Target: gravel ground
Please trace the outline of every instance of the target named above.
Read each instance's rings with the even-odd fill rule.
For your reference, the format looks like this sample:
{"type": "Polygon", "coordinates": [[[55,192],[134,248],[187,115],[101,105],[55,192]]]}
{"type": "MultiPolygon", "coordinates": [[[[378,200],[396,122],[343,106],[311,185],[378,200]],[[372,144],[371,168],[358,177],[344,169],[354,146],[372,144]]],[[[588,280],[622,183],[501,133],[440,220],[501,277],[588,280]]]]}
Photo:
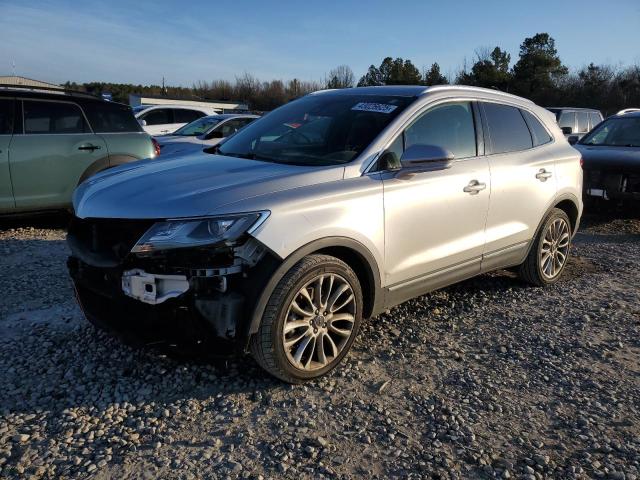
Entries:
{"type": "Polygon", "coordinates": [[[76,308],[65,266],[67,251],[61,222],[0,225],[0,293],[0,478],[176,478],[526,478],[640,478],[640,220],[602,215],[586,218],[573,246],[573,257],[562,282],[549,289],[528,288],[507,271],[486,275],[403,304],[366,324],[345,363],[330,376],[304,386],[287,386],[264,375],[250,358],[231,361],[224,365],[178,362],[153,352],[132,349],[89,326],[76,308]]]}

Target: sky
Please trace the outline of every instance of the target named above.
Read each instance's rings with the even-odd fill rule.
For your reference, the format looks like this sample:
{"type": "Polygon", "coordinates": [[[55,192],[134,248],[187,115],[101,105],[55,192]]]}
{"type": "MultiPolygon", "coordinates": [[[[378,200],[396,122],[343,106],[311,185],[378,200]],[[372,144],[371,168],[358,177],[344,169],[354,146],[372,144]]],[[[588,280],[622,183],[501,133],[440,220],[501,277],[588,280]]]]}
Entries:
{"type": "Polygon", "coordinates": [[[515,63],[522,40],[539,32],[548,32],[555,40],[562,61],[572,69],[578,69],[591,62],[625,66],[640,62],[640,0],[583,0],[572,2],[558,0],[527,2],[516,0],[365,1],[267,0],[150,1],[44,0],[0,0],[0,75],[16,74],[54,83],[99,81],[141,84],[160,84],[164,76],[167,85],[192,86],[195,81],[233,78],[247,72],[263,80],[282,79],[322,80],[335,65],[348,64],[358,79],[371,64],[379,65],[385,56],[409,58],[420,70],[437,61],[445,75],[453,75],[466,63],[470,66],[477,50],[498,45],[509,52],[515,63]]]}

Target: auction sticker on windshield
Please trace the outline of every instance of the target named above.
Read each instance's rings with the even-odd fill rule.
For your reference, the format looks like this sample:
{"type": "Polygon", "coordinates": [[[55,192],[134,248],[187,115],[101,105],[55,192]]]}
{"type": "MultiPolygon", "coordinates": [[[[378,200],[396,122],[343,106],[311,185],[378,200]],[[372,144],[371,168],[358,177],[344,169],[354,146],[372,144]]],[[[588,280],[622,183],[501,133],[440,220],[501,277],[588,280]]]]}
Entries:
{"type": "Polygon", "coordinates": [[[351,108],[351,110],[372,112],[388,114],[395,110],[398,106],[388,104],[374,103],[360,102],[351,108]]]}

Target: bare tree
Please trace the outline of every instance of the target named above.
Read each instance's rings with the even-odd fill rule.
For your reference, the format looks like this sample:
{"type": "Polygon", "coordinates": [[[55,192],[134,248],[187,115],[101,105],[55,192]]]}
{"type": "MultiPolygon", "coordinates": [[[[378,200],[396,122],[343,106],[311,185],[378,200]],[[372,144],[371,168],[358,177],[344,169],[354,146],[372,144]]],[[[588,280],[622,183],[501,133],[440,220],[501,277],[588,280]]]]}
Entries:
{"type": "Polygon", "coordinates": [[[354,86],[355,82],[355,77],[351,68],[347,65],[343,64],[331,70],[325,78],[325,87],[331,89],[350,88],[354,86]]]}

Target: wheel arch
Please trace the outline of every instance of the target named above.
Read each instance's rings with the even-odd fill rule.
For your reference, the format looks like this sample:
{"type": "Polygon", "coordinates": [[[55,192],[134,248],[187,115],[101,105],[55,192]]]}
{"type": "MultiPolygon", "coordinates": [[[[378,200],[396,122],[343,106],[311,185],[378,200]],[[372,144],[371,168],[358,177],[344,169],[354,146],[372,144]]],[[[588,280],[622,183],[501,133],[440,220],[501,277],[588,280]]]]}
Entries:
{"type": "Polygon", "coordinates": [[[247,340],[257,332],[265,309],[270,297],[278,283],[291,268],[300,260],[309,254],[320,253],[336,257],[348,264],[354,271],[361,282],[361,287],[363,292],[364,318],[367,318],[379,312],[383,301],[380,276],[378,265],[372,253],[362,243],[347,237],[328,237],[316,240],[301,247],[284,259],[271,276],[262,290],[249,316],[249,324],[247,340]]]}
{"type": "Polygon", "coordinates": [[[107,155],[95,161],[87,167],[80,177],[78,185],[82,183],[88,178],[106,169],[127,163],[138,160],[137,157],[129,155],[117,155],[111,156],[107,155]]]}

